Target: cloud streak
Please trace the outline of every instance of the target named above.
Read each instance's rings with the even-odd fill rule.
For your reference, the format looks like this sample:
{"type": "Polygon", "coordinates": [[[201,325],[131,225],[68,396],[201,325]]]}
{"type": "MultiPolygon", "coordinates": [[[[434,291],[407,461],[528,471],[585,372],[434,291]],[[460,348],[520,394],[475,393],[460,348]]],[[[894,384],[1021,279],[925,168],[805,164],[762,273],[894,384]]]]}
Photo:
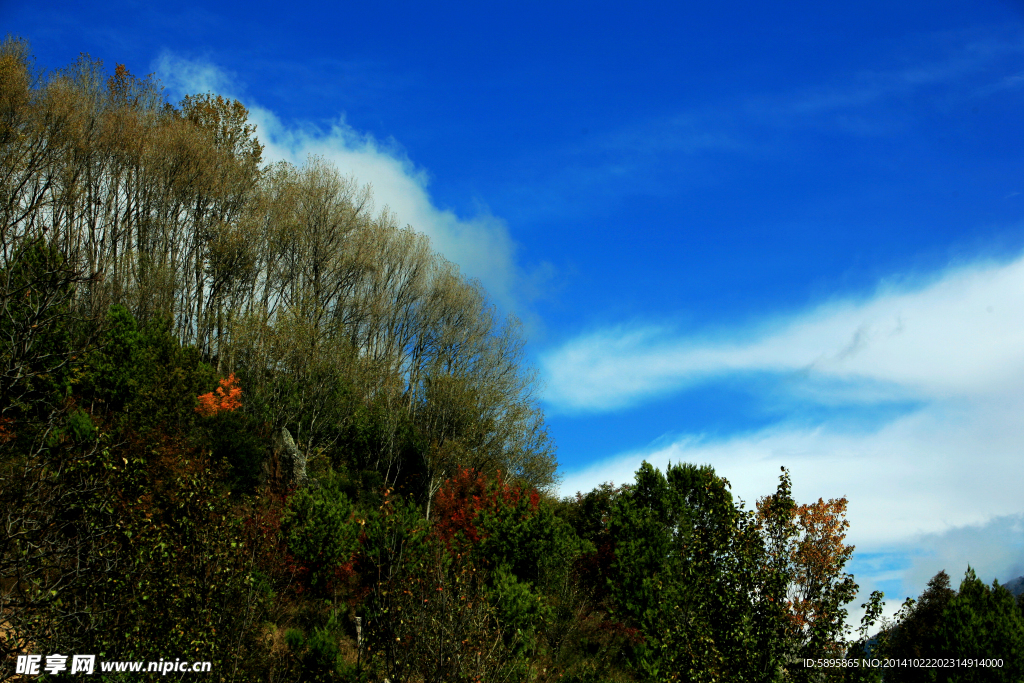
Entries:
{"type": "Polygon", "coordinates": [[[884,284],[869,300],[832,301],[805,312],[706,335],[682,335],[660,326],[622,326],[584,334],[543,355],[542,366],[548,385],[546,399],[554,409],[573,412],[598,412],[621,409],[728,374],[762,372],[804,376],[803,388],[817,393],[820,400],[848,401],[897,400],[988,396],[1013,389],[1024,380],[1024,258],[1008,264],[984,264],[953,269],[921,288],[884,284]]]}

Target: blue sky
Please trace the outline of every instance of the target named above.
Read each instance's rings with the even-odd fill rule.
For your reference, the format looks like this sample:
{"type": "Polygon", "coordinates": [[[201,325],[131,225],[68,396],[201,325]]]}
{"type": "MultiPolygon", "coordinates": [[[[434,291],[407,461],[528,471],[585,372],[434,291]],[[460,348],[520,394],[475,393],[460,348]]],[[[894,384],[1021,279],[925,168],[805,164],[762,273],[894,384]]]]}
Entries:
{"type": "Polygon", "coordinates": [[[40,66],[61,67],[82,53],[159,77],[172,98],[207,89],[238,98],[249,107],[270,159],[301,160],[320,153],[374,188],[377,203],[430,236],[438,249],[484,283],[496,301],[525,322],[567,494],[609,480],[626,482],[642,460],[711,463],[748,503],[773,490],[780,465],[791,469],[798,499],[849,496],[855,574],[865,590],[884,588],[895,606],[941,568],[958,578],[970,562],[986,580],[1024,575],[1024,153],[1024,6],[1017,2],[707,3],[398,3],[176,3],[174,12],[116,2],[80,9],[0,0],[0,27],[30,40],[40,66]]]}

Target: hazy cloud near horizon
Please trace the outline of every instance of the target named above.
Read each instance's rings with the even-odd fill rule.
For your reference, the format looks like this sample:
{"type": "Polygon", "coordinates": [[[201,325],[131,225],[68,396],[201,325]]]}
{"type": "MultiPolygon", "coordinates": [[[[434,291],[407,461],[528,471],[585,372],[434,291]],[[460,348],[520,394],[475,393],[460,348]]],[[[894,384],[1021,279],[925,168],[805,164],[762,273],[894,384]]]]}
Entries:
{"type": "Polygon", "coordinates": [[[344,174],[353,176],[359,183],[372,185],[375,204],[378,209],[386,208],[395,214],[402,225],[409,225],[430,237],[434,249],[459,266],[466,276],[478,279],[501,307],[526,319],[527,325],[536,325],[540,322],[529,311],[530,302],[543,293],[551,267],[545,263],[528,272],[517,261],[517,245],[510,235],[505,221],[483,209],[468,219],[436,205],[428,192],[429,176],[426,170],[415,166],[396,140],[379,140],[370,134],[360,132],[345,122],[343,112],[327,129],[308,122],[286,122],[270,110],[245,96],[245,85],[210,61],[183,58],[165,50],[155,62],[153,71],[176,99],[188,94],[210,92],[237,99],[247,107],[264,149],[264,161],[284,161],[300,165],[312,154],[333,163],[344,174]]]}

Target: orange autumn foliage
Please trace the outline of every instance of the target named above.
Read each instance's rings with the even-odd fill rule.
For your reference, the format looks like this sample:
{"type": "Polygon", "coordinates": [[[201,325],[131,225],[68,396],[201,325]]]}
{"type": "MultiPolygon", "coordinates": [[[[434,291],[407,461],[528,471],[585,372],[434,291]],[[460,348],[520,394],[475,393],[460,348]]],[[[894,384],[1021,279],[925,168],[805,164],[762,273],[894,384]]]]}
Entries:
{"type": "Polygon", "coordinates": [[[233,372],[228,377],[220,380],[220,385],[215,392],[211,392],[198,396],[199,405],[195,408],[196,412],[205,417],[210,417],[224,411],[231,412],[241,407],[241,388],[236,385],[237,380],[233,372]]]}
{"type": "Polygon", "coordinates": [[[14,439],[15,435],[10,429],[9,425],[13,424],[13,418],[0,418],[0,444],[5,443],[14,439]]]}
{"type": "Polygon", "coordinates": [[[758,524],[770,548],[768,562],[786,572],[789,581],[787,606],[792,627],[801,638],[825,652],[839,652],[842,648],[842,635],[846,612],[843,606],[855,597],[858,589],[853,577],[844,570],[854,551],[854,546],[844,543],[850,525],[846,518],[848,500],[844,497],[800,505],[791,499],[788,473],[784,471],[778,494],[760,499],[757,504],[758,524]]]}
{"type": "Polygon", "coordinates": [[[825,500],[820,498],[816,503],[801,505],[795,511],[800,538],[793,552],[793,559],[797,570],[795,580],[797,590],[792,602],[795,621],[799,626],[810,625],[830,614],[833,591],[847,589],[853,579],[847,579],[843,570],[854,551],[854,546],[843,543],[850,524],[845,518],[848,500],[844,498],[825,500]]]}

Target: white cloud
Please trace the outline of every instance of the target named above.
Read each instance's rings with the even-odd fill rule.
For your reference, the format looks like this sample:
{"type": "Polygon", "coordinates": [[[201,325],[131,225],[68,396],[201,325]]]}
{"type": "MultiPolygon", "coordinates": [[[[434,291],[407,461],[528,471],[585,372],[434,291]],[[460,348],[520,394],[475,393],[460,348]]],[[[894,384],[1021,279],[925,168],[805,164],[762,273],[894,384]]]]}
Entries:
{"type": "Polygon", "coordinates": [[[806,375],[805,389],[834,394],[836,399],[857,400],[857,394],[866,394],[865,400],[986,396],[1018,386],[1024,378],[1024,258],[1008,264],[985,264],[951,270],[929,285],[915,289],[884,286],[868,301],[836,301],[795,316],[761,322],[749,328],[737,328],[709,337],[681,336],[659,327],[618,327],[583,335],[542,356],[541,362],[548,384],[546,399],[555,409],[588,412],[614,410],[729,373],[750,372],[799,373],[806,375]]]}
{"type": "Polygon", "coordinates": [[[238,99],[241,87],[235,75],[224,70],[204,60],[191,60],[178,57],[164,50],[153,64],[154,72],[164,86],[170,90],[173,97],[180,98],[190,94],[198,94],[211,92],[238,99]]]}
{"type": "Polygon", "coordinates": [[[428,191],[428,173],[413,163],[394,140],[383,141],[353,128],[341,117],[327,129],[310,124],[287,123],[247,95],[235,76],[206,61],[186,59],[164,52],[153,66],[156,74],[175,96],[193,93],[213,92],[242,101],[249,110],[251,121],[257,125],[257,135],[265,147],[263,159],[301,164],[311,155],[317,155],[333,163],[343,172],[372,187],[376,205],[393,211],[400,221],[429,236],[435,249],[460,267],[463,273],[480,281],[493,299],[506,310],[514,310],[523,315],[525,307],[543,285],[543,268],[532,274],[524,273],[516,263],[516,246],[504,221],[485,210],[470,218],[460,217],[450,210],[436,207],[428,191]]]}
{"type": "MultiPolygon", "coordinates": [[[[952,269],[918,287],[883,286],[869,300],[832,302],[802,313],[703,337],[674,334],[667,328],[618,328],[586,334],[549,353],[542,363],[551,389],[547,398],[557,409],[596,412],[626,407],[718,377],[749,373],[786,374],[785,389],[801,393],[783,421],[756,432],[713,438],[695,435],[617,456],[565,476],[561,492],[587,491],[603,481],[628,482],[643,459],[663,469],[670,462],[710,463],[748,504],[773,490],[782,465],[791,470],[795,497],[802,501],[848,496],[849,540],[865,553],[894,553],[908,559],[904,567],[870,570],[861,583],[866,588],[901,576],[901,591],[916,596],[936,571],[945,568],[957,585],[969,562],[988,581],[997,576],[1004,581],[1024,573],[1024,530],[1021,491],[1024,469],[1024,258],[1001,264],[987,263],[952,269]],[[810,427],[801,410],[808,405],[844,405],[850,414],[873,402],[910,398],[917,406],[882,425],[856,429],[830,418],[810,427]]],[[[751,383],[751,391],[759,391],[763,383],[751,383]]]]}

